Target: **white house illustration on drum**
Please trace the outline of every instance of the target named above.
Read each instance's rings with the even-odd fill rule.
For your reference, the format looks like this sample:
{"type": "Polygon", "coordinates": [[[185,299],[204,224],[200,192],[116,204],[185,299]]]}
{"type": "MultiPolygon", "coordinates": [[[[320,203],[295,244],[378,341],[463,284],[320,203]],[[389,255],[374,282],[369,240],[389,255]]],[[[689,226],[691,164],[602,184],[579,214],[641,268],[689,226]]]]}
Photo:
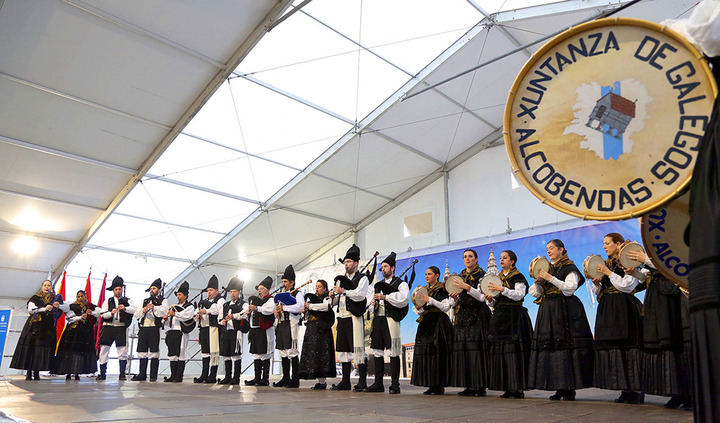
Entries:
{"type": "Polygon", "coordinates": [[[621,138],[631,120],[635,117],[635,102],[612,92],[609,92],[598,100],[589,117],[586,126],[619,139],[621,138]],[[595,121],[599,122],[594,126],[590,125],[595,121]]]}

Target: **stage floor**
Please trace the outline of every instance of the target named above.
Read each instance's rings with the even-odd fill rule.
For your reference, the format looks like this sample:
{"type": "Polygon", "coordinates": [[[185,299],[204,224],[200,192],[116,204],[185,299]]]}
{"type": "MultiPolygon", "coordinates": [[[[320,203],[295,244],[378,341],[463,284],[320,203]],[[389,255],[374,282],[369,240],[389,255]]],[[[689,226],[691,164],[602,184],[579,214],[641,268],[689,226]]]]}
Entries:
{"type": "Polygon", "coordinates": [[[528,391],[524,400],[498,398],[499,392],[489,392],[487,397],[475,398],[458,397],[456,388],[447,389],[445,396],[424,396],[421,389],[403,382],[401,395],[322,391],[310,391],[311,382],[304,381],[300,389],[240,387],[193,384],[188,376],[183,384],[136,382],[118,382],[115,376],[109,376],[106,382],[98,382],[90,378],[67,382],[62,378],[44,377],[42,381],[30,382],[19,376],[0,382],[0,411],[34,422],[156,422],[243,421],[260,423],[281,422],[349,423],[354,422],[382,423],[429,422],[598,422],[621,421],[650,422],[692,422],[692,412],[680,410],[668,410],[662,407],[667,398],[647,396],[645,405],[616,404],[611,401],[618,393],[596,389],[578,390],[578,402],[557,402],[547,400],[548,391],[528,391]]]}

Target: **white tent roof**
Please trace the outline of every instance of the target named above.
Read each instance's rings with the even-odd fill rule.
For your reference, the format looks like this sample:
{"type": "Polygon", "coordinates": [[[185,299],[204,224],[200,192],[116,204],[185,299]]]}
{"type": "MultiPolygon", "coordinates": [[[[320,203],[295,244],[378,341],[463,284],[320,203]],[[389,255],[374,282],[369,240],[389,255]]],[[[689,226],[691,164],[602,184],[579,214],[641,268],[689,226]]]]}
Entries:
{"type": "MultiPolygon", "coordinates": [[[[300,267],[481,150],[501,142],[502,110],[513,79],[536,45],[403,102],[403,96],[627,1],[613,0],[571,0],[548,4],[540,0],[454,0],[450,1],[314,0],[261,38],[263,27],[284,11],[284,2],[248,0],[198,5],[190,0],[164,7],[162,3],[65,0],[37,10],[23,0],[5,0],[0,13],[0,91],[8,100],[0,110],[0,202],[0,235],[5,250],[20,233],[33,233],[40,251],[24,258],[7,250],[0,262],[0,278],[26,271],[45,273],[49,264],[67,266],[71,275],[84,276],[93,264],[97,272],[121,273],[127,281],[144,285],[159,276],[166,280],[207,280],[190,274],[206,265],[231,275],[244,268],[273,273],[292,263],[300,267]]],[[[646,0],[619,14],[657,21],[690,13],[695,0],[646,0]]],[[[35,287],[20,287],[5,295],[26,295],[35,287]]]]}

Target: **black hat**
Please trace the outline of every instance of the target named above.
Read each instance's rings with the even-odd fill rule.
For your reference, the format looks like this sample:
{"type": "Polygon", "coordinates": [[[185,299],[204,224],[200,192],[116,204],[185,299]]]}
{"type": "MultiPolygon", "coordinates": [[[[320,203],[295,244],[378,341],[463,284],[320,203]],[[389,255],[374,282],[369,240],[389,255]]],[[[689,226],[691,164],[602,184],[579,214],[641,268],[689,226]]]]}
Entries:
{"type": "Polygon", "coordinates": [[[189,283],[186,281],[185,281],[181,283],[176,293],[182,293],[186,295],[187,297],[189,294],[189,283]]]}
{"type": "Polygon", "coordinates": [[[281,279],[285,280],[294,281],[295,281],[295,277],[296,277],[294,269],[292,265],[288,265],[285,270],[283,274],[281,279]]]}
{"type": "Polygon", "coordinates": [[[162,287],[162,282],[160,278],[157,278],[156,280],[151,283],[150,287],[145,290],[145,292],[149,292],[150,291],[152,287],[156,287],[159,289],[163,288],[162,287]]]}
{"type": "Polygon", "coordinates": [[[395,252],[391,252],[382,262],[382,263],[386,263],[391,267],[395,267],[396,265],[396,254],[395,252]]]}
{"type": "Polygon", "coordinates": [[[344,258],[340,259],[340,263],[344,263],[345,259],[350,259],[354,261],[359,261],[360,259],[360,250],[358,246],[354,244],[347,250],[347,252],[344,258]]]}
{"type": "Polygon", "coordinates": [[[124,280],[120,276],[116,276],[113,280],[110,286],[111,287],[106,288],[107,291],[111,291],[115,289],[117,287],[123,287],[124,285],[124,280]]]}
{"type": "Polygon", "coordinates": [[[260,286],[264,286],[266,289],[270,290],[271,286],[272,286],[273,280],[270,276],[268,276],[260,282],[260,284],[255,287],[256,289],[260,286]]]}
{"type": "Polygon", "coordinates": [[[209,288],[212,288],[217,290],[219,286],[219,283],[218,279],[216,275],[212,275],[208,282],[207,287],[202,290],[202,292],[206,292],[209,288]]]}
{"type": "Polygon", "coordinates": [[[243,287],[243,283],[239,278],[235,277],[233,277],[228,284],[226,288],[227,291],[234,290],[242,291],[243,287]]]}

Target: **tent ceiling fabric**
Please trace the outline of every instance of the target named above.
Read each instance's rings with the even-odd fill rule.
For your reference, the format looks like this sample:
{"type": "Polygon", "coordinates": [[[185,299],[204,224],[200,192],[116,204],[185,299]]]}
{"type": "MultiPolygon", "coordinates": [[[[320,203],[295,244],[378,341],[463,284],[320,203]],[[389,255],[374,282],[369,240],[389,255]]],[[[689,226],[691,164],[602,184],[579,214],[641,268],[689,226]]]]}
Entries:
{"type": "MultiPolygon", "coordinates": [[[[46,277],[52,265],[57,270],[136,174],[148,163],[174,128],[207,91],[219,73],[232,71],[227,65],[242,46],[256,44],[264,26],[286,9],[290,0],[219,0],[206,4],[188,0],[171,2],[88,0],[43,1],[7,0],[0,2],[0,152],[0,242],[3,258],[0,262],[0,276],[3,280],[29,274],[39,280],[46,277]],[[32,236],[35,253],[24,255],[15,251],[15,241],[22,236],[32,236]]],[[[145,210],[130,200],[98,233],[98,240],[120,249],[141,246],[145,262],[154,253],[167,254],[167,249],[157,246],[168,239],[183,239],[183,256],[195,258],[207,248],[195,251],[190,246],[215,241],[254,209],[239,201],[206,199],[205,204],[222,206],[222,210],[209,216],[191,218],[171,208],[188,206],[178,201],[198,198],[186,192],[162,212],[145,210]],[[164,214],[176,219],[180,224],[197,225],[201,230],[173,226],[169,233],[164,214]],[[153,234],[149,241],[133,241],[134,236],[153,234]],[[128,216],[137,212],[143,219],[128,216]]],[[[135,256],[88,248],[75,261],[74,271],[85,275],[90,265],[111,262],[126,268],[135,256]]],[[[161,270],[166,279],[179,272],[191,262],[171,261],[146,270],[161,270]]],[[[27,284],[12,288],[4,287],[3,295],[28,296],[37,286],[27,284]]]]}

